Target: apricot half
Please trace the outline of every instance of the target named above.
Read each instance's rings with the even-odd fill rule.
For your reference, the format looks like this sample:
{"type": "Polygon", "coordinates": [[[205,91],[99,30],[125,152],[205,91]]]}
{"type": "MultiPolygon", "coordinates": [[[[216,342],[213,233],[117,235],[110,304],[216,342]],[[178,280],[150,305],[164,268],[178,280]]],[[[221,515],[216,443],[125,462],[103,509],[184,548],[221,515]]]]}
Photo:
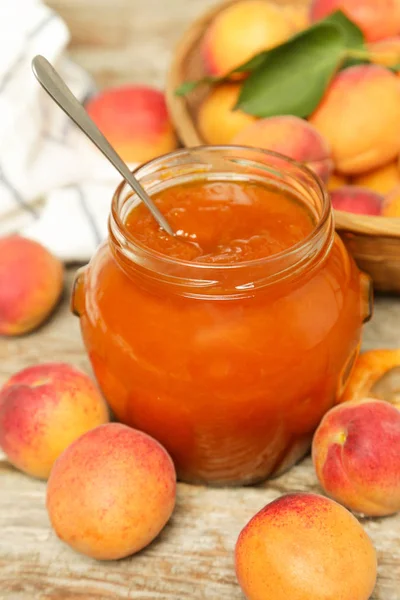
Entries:
{"type": "MultiPolygon", "coordinates": [[[[339,399],[339,403],[357,400],[361,400],[367,397],[374,397],[373,389],[381,379],[392,371],[400,366],[400,349],[377,349],[364,352],[357,359],[342,395],[339,399]]],[[[392,395],[390,393],[389,381],[385,388],[385,398],[381,398],[396,404],[400,404],[399,396],[400,394],[400,389],[394,384],[392,395]]]]}

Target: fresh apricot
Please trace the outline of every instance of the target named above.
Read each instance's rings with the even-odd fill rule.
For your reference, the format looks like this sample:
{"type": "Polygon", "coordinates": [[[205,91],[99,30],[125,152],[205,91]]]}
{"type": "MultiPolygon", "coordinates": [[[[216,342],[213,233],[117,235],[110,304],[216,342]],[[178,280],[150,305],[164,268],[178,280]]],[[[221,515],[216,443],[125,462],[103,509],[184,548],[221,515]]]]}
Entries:
{"type": "Polygon", "coordinates": [[[349,19],[355,22],[363,32],[367,41],[374,41],[393,36],[400,32],[400,4],[398,0],[313,0],[311,7],[310,16],[312,21],[317,21],[340,9],[347,15],[349,19]]]}
{"type": "Polygon", "coordinates": [[[377,562],[375,550],[368,536],[356,518],[342,506],[324,496],[308,493],[293,493],[282,496],[266,506],[251,519],[241,532],[237,541],[235,552],[236,575],[247,600],[323,600],[368,600],[375,585],[377,573],[377,562]]]}
{"type": "Polygon", "coordinates": [[[352,178],[351,183],[357,186],[360,186],[368,188],[375,192],[384,195],[389,193],[398,185],[400,185],[400,171],[397,159],[389,163],[378,168],[352,178]]]}
{"type": "Polygon", "coordinates": [[[127,85],[108,89],[102,91],[88,102],[86,108],[90,116],[124,160],[129,163],[141,163],[174,150],[178,144],[167,110],[164,94],[158,90],[148,86],[127,85]]]}
{"type": "Polygon", "coordinates": [[[377,394],[374,390],[380,381],[394,370],[400,367],[400,349],[377,349],[364,352],[359,355],[356,361],[343,393],[339,399],[339,403],[360,400],[366,397],[374,397],[381,398],[400,406],[399,393],[400,389],[400,385],[393,383],[392,392],[391,391],[390,381],[386,380],[386,384],[384,390],[382,385],[381,394],[385,391],[385,396],[377,394]]]}
{"type": "Polygon", "coordinates": [[[0,238],[0,335],[20,335],[31,331],[40,325],[51,313],[59,300],[63,287],[63,266],[61,262],[40,244],[32,240],[16,235],[0,238]]]}
{"type": "Polygon", "coordinates": [[[336,75],[327,90],[320,104],[309,120],[327,141],[330,145],[335,166],[339,172],[350,175],[362,173],[382,166],[395,159],[400,152],[400,137],[397,133],[400,129],[400,86],[397,76],[384,67],[376,65],[357,65],[343,70],[336,75]]]}
{"type": "Polygon", "coordinates": [[[286,4],[281,7],[284,12],[289,20],[293,25],[296,33],[307,28],[310,24],[310,20],[309,9],[307,5],[297,4],[286,4]]]}
{"type": "Polygon", "coordinates": [[[384,203],[382,212],[383,216],[390,217],[400,217],[400,185],[397,185],[386,197],[384,203]]]}
{"type": "Polygon", "coordinates": [[[209,74],[215,76],[224,76],[262,51],[274,47],[287,40],[294,33],[295,28],[292,22],[280,7],[264,0],[243,0],[232,4],[219,12],[206,31],[202,44],[201,51],[206,69],[209,74]]]}
{"type": "Polygon", "coordinates": [[[366,188],[356,186],[348,185],[332,190],[330,195],[331,199],[332,207],[337,210],[358,214],[371,215],[381,215],[384,200],[383,196],[366,188]]]}
{"type": "Polygon", "coordinates": [[[308,166],[325,181],[329,178],[333,168],[329,147],[326,141],[312,125],[303,119],[291,115],[272,117],[258,120],[241,131],[233,139],[231,143],[257,147],[281,153],[308,166]]]}
{"type": "Polygon", "coordinates": [[[335,172],[330,175],[330,176],[327,183],[327,189],[330,191],[339,188],[348,184],[348,180],[345,176],[335,172]]]}
{"type": "Polygon", "coordinates": [[[51,523],[58,537],[77,551],[100,560],[113,560],[122,558],[137,552],[153,541],[167,523],[174,509],[176,492],[176,477],[173,463],[166,451],[157,441],[144,433],[117,423],[110,423],[96,428],[82,436],[66,449],[57,461],[50,475],[47,490],[47,508],[51,523]]]}
{"type": "Polygon", "coordinates": [[[198,115],[198,122],[199,130],[205,142],[212,144],[229,144],[237,133],[256,120],[256,118],[239,110],[234,110],[240,91],[240,85],[236,83],[228,83],[215,86],[210,93],[201,104],[198,115]]]}
{"type": "Polygon", "coordinates": [[[374,63],[389,67],[393,67],[400,64],[400,36],[385,39],[369,44],[368,48],[370,61],[374,63]]]}
{"type": "Polygon", "coordinates": [[[49,475],[54,462],[70,443],[89,430],[109,420],[109,413],[105,402],[96,386],[86,374],[70,365],[62,363],[47,363],[26,368],[11,377],[0,391],[0,446],[13,465],[31,476],[46,479],[49,475]]]}
{"type": "Polygon", "coordinates": [[[368,399],[346,402],[335,407],[326,413],[315,433],[312,446],[312,456],[318,478],[325,492],[334,499],[353,511],[370,516],[384,516],[400,511],[400,412],[384,400],[368,399]]]}

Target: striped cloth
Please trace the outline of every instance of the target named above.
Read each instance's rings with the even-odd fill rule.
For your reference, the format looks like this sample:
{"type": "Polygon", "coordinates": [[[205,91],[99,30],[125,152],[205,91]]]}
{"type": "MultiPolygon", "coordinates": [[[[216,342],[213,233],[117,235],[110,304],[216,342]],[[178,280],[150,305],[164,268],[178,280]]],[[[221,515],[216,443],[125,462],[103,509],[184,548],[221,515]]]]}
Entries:
{"type": "Polygon", "coordinates": [[[38,0],[0,0],[0,235],[17,232],[41,242],[65,262],[86,262],[101,240],[105,237],[111,196],[119,177],[100,154],[44,92],[34,77],[30,67],[33,55],[42,54],[55,66],[77,97],[82,101],[95,91],[92,81],[85,72],[66,57],[65,49],[69,39],[69,32],[60,17],[38,0]]]}

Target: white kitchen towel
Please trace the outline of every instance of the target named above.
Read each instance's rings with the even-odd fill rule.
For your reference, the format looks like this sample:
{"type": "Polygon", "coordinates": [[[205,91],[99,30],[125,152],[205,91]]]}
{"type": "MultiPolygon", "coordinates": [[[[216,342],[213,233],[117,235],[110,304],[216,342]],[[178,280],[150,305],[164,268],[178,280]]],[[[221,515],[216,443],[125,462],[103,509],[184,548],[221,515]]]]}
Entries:
{"type": "Polygon", "coordinates": [[[0,234],[19,232],[42,243],[65,262],[87,261],[101,240],[106,236],[107,222],[112,194],[120,178],[98,151],[40,87],[31,70],[31,60],[37,54],[42,54],[53,64],[78,98],[83,101],[96,90],[87,73],[67,58],[66,49],[69,39],[68,29],[60,17],[39,0],[0,0],[0,234]]]}

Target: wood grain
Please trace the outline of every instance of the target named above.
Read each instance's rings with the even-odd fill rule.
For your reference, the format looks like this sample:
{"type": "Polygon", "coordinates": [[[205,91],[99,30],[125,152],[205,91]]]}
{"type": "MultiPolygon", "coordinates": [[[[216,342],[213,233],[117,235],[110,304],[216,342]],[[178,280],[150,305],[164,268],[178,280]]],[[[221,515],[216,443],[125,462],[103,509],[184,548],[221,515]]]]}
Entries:
{"type": "MultiPolygon", "coordinates": [[[[252,515],[268,502],[286,491],[306,490],[320,492],[309,457],[285,475],[260,486],[240,489],[210,489],[185,485],[178,485],[178,504],[173,519],[155,543],[135,557],[120,562],[100,563],[78,555],[58,541],[50,529],[45,507],[45,483],[36,481],[17,472],[0,457],[0,600],[162,600],[239,600],[243,598],[236,583],[233,566],[233,550],[238,533],[252,515]]],[[[190,20],[215,3],[211,0],[175,0],[166,4],[160,0],[51,0],[51,4],[64,16],[72,30],[71,52],[74,58],[91,71],[99,85],[128,81],[143,81],[154,84],[162,84],[174,44],[190,20]]],[[[38,331],[26,337],[0,341],[0,384],[17,370],[39,361],[67,361],[91,372],[80,337],[78,320],[69,313],[68,300],[73,271],[69,269],[64,301],[50,320],[38,331]]],[[[379,553],[379,579],[373,600],[400,600],[400,515],[386,519],[364,520],[364,524],[379,553]]],[[[365,329],[364,347],[397,347],[400,339],[400,302],[389,298],[380,298],[377,303],[375,317],[365,329]]]]}

